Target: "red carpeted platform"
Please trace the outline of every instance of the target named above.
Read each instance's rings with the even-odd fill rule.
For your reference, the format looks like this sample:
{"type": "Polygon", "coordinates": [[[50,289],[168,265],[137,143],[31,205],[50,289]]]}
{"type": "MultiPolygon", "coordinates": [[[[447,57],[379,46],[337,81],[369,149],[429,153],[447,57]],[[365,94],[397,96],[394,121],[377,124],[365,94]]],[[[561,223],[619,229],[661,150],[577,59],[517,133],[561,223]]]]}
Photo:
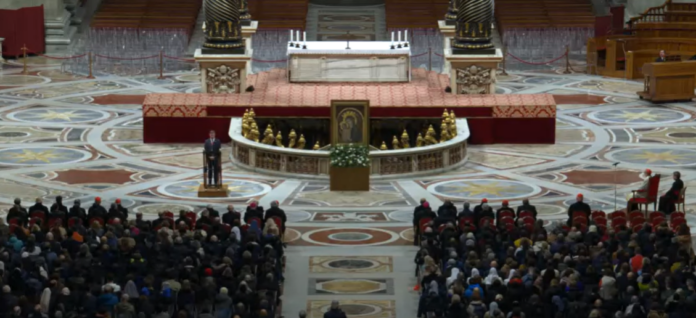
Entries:
{"type": "Polygon", "coordinates": [[[151,94],[147,96],[143,105],[144,129],[144,142],[149,143],[178,143],[199,142],[206,137],[210,129],[226,133],[217,133],[225,140],[230,117],[241,117],[246,109],[253,108],[258,117],[306,117],[329,118],[331,100],[370,100],[370,118],[440,118],[444,109],[453,110],[458,118],[467,118],[471,132],[470,144],[518,143],[555,143],[555,129],[556,104],[551,94],[455,95],[444,92],[449,83],[448,76],[420,69],[413,69],[411,83],[300,84],[288,83],[284,69],[275,69],[270,71],[248,76],[247,84],[255,87],[254,91],[240,94],[151,94]]]}

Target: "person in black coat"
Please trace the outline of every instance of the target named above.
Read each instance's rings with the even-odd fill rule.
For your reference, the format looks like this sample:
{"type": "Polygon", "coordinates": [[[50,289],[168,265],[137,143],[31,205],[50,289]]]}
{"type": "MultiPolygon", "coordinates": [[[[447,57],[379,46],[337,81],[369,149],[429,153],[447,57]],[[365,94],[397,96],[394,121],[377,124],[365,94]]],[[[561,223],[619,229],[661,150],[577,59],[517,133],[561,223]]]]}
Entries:
{"type": "Polygon", "coordinates": [[[50,212],[48,207],[47,207],[42,204],[42,199],[37,197],[35,205],[34,205],[29,208],[29,212],[30,214],[36,212],[41,212],[44,214],[44,218],[47,219],[49,215],[50,212]]]}
{"type": "Polygon", "coordinates": [[[64,204],[63,206],[62,198],[61,196],[57,196],[55,200],[55,203],[51,205],[50,212],[52,217],[60,217],[64,219],[67,218],[68,210],[68,209],[64,204]]]}
{"type": "Polygon", "coordinates": [[[128,217],[128,209],[122,206],[121,199],[117,198],[115,201],[116,208],[117,208],[124,217],[124,219],[127,219],[128,217]]]}
{"type": "Polygon", "coordinates": [[[512,215],[515,215],[515,210],[510,207],[509,208],[509,204],[508,200],[503,200],[502,203],[502,207],[497,210],[496,213],[496,224],[500,225],[498,226],[502,225],[501,220],[500,222],[501,214],[502,213],[506,211],[512,213],[512,215]]]}
{"type": "Polygon", "coordinates": [[[325,313],[323,317],[326,318],[345,318],[347,317],[345,313],[340,309],[338,301],[334,300],[331,304],[331,308],[325,313]]]}
{"type": "Polygon", "coordinates": [[[70,209],[68,213],[68,219],[73,218],[78,218],[84,222],[86,219],[86,214],[85,209],[80,206],[81,202],[79,199],[75,199],[73,203],[74,205],[70,209]]]}
{"type": "Polygon", "coordinates": [[[238,212],[234,210],[234,207],[231,203],[227,208],[228,211],[222,215],[222,223],[227,224],[231,226],[234,226],[236,221],[239,220],[241,221],[241,213],[238,212]]]}
{"type": "Polygon", "coordinates": [[[665,62],[667,61],[666,54],[664,50],[660,50],[658,58],[656,58],[655,62],[665,62]]]}
{"type": "Polygon", "coordinates": [[[591,213],[591,209],[589,205],[583,202],[584,197],[582,194],[578,194],[576,198],[576,202],[570,205],[567,212],[568,216],[568,225],[571,226],[572,224],[573,213],[576,212],[581,212],[586,215],[584,216],[587,218],[589,217],[591,213]]]}
{"type": "Polygon", "coordinates": [[[447,200],[438,209],[437,215],[440,217],[455,219],[457,212],[456,208],[450,200],[447,200]]]}
{"type": "Polygon", "coordinates": [[[96,197],[93,205],[89,208],[88,213],[88,218],[93,218],[98,217],[102,219],[104,219],[107,215],[107,210],[102,206],[101,205],[101,199],[100,197],[96,197]]]}
{"type": "Polygon", "coordinates": [[[530,211],[533,215],[534,219],[536,219],[537,213],[536,207],[533,204],[532,206],[527,198],[522,201],[522,205],[521,205],[517,207],[516,215],[519,219],[519,214],[523,211],[530,211]]]}
{"type": "MultiPolygon", "coordinates": [[[[245,223],[249,223],[251,218],[257,218],[262,221],[264,218],[264,211],[263,207],[258,206],[258,203],[254,201],[255,202],[251,202],[249,206],[248,206],[244,215],[244,219],[245,223]]],[[[260,227],[263,224],[259,224],[260,227]]]]}
{"type": "Polygon", "coordinates": [[[21,224],[26,224],[26,223],[28,219],[28,213],[26,209],[21,206],[21,201],[18,197],[14,201],[14,205],[8,212],[6,219],[9,224],[9,220],[13,219],[14,218],[18,218],[21,224]]]}
{"type": "Polygon", "coordinates": [[[681,176],[680,172],[676,171],[673,174],[674,181],[671,188],[664,195],[660,197],[658,210],[664,213],[669,214],[675,210],[674,202],[680,199],[681,190],[683,189],[684,185],[683,181],[681,180],[681,176]]]}
{"type": "Polygon", "coordinates": [[[271,203],[271,208],[267,209],[265,213],[265,217],[264,224],[265,224],[267,220],[273,217],[275,217],[279,218],[282,222],[281,221],[282,227],[281,231],[283,234],[285,230],[285,226],[287,219],[285,212],[285,211],[279,208],[279,203],[278,201],[274,201],[272,202],[271,203]]]}

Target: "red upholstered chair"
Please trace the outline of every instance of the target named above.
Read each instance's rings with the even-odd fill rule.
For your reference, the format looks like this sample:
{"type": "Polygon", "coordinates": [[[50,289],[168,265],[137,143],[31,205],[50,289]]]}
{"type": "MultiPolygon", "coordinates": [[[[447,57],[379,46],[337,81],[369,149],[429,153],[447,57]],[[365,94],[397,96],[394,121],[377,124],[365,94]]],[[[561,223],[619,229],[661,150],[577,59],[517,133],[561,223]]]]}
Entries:
{"type": "Polygon", "coordinates": [[[630,220],[630,222],[632,227],[636,225],[643,225],[646,221],[647,220],[643,217],[637,217],[630,220]]]}
{"type": "Polygon", "coordinates": [[[463,217],[459,218],[458,222],[460,229],[463,229],[465,225],[467,222],[471,225],[475,227],[477,225],[473,224],[475,223],[475,219],[472,217],[463,217]]]}
{"type": "Polygon", "coordinates": [[[616,211],[614,212],[609,214],[609,219],[613,221],[615,218],[622,217],[623,219],[627,219],[627,213],[624,211],[616,211]]]}
{"type": "Polygon", "coordinates": [[[506,217],[510,217],[514,218],[514,212],[507,210],[503,210],[505,211],[501,211],[498,216],[500,218],[506,217]]]}
{"type": "Polygon", "coordinates": [[[96,222],[101,226],[105,225],[104,224],[104,220],[101,218],[97,217],[94,217],[89,219],[89,223],[90,227],[94,222],[96,222]]]}
{"type": "Polygon", "coordinates": [[[674,202],[676,210],[677,211],[686,212],[685,205],[685,194],[687,187],[683,187],[681,191],[680,192],[678,199],[675,201],[674,202]],[[680,208],[681,205],[681,210],[680,208]]]}
{"type": "Polygon", "coordinates": [[[73,217],[68,220],[68,227],[71,228],[75,226],[75,224],[82,224],[82,219],[75,217],[73,217]]]}
{"type": "Polygon", "coordinates": [[[649,213],[649,218],[651,221],[656,218],[663,218],[664,220],[665,216],[664,213],[658,211],[654,211],[649,213]]]}
{"type": "Polygon", "coordinates": [[[647,191],[646,197],[642,198],[637,198],[635,197],[637,193],[642,193],[642,190],[633,190],[634,197],[632,200],[633,203],[638,204],[639,208],[645,205],[645,211],[647,212],[649,203],[650,204],[651,202],[654,206],[653,210],[657,210],[657,202],[659,186],[660,179],[661,175],[657,174],[651,177],[650,177],[647,191]]]}
{"type": "Polygon", "coordinates": [[[681,212],[674,212],[670,214],[670,222],[674,221],[676,219],[685,219],[685,214],[681,212]]]}
{"type": "Polygon", "coordinates": [[[605,225],[605,227],[608,223],[608,220],[606,218],[598,217],[593,219],[594,223],[598,225],[605,225]]]}
{"type": "Polygon", "coordinates": [[[680,225],[688,222],[683,218],[678,218],[680,219],[675,219],[670,222],[670,228],[674,230],[677,230],[680,225]]]}
{"type": "Polygon", "coordinates": [[[426,228],[428,227],[428,223],[432,221],[432,218],[428,217],[424,217],[419,220],[419,229],[421,234],[425,233],[426,228]]]}
{"type": "Polygon", "coordinates": [[[185,213],[185,217],[190,220],[191,224],[195,224],[197,220],[197,214],[194,212],[190,211],[185,213]]]}
{"type": "Polygon", "coordinates": [[[165,211],[164,213],[163,211],[163,218],[165,218],[174,220],[175,219],[174,217],[174,213],[169,211],[165,211]]]}
{"type": "Polygon", "coordinates": [[[606,218],[607,216],[605,212],[603,211],[593,211],[591,214],[591,218],[594,219],[598,218],[599,217],[607,219],[606,218]]]}
{"type": "Polygon", "coordinates": [[[512,224],[514,228],[515,222],[513,218],[513,217],[508,216],[500,219],[500,225],[507,227],[509,225],[507,224],[512,224]]]}
{"type": "Polygon", "coordinates": [[[231,232],[232,226],[228,224],[222,224],[222,228],[223,230],[226,234],[230,234],[231,232]]]}
{"type": "Polygon", "coordinates": [[[589,223],[586,215],[584,212],[576,211],[575,211],[571,213],[573,222],[574,225],[577,219],[583,219],[585,224],[589,223]]]}
{"type": "Polygon", "coordinates": [[[532,212],[530,211],[521,211],[519,215],[520,218],[524,218],[528,217],[534,219],[534,216],[532,212]]]}
{"type": "Polygon", "coordinates": [[[57,226],[61,226],[63,222],[63,219],[60,217],[51,217],[49,221],[49,228],[53,228],[57,226]]]}
{"type": "Polygon", "coordinates": [[[36,224],[40,226],[41,228],[43,225],[43,219],[39,217],[33,217],[29,220],[28,224],[30,228],[31,227],[36,224]]]}
{"type": "Polygon", "coordinates": [[[643,229],[643,224],[634,224],[636,225],[632,225],[632,228],[633,232],[637,232],[643,229]]]}
{"type": "Polygon", "coordinates": [[[644,218],[645,216],[645,214],[643,212],[639,211],[631,211],[629,214],[629,220],[632,220],[636,218],[644,218]]]}
{"type": "Polygon", "coordinates": [[[493,225],[495,224],[494,220],[492,218],[488,217],[483,217],[479,222],[479,227],[483,227],[484,223],[487,221],[490,223],[488,224],[492,226],[490,227],[494,227],[493,225]]]}
{"type": "MultiPolygon", "coordinates": [[[[210,225],[203,223],[200,225],[200,229],[203,230],[207,233],[210,233],[210,225]]],[[[209,235],[211,234],[207,234],[209,235]]]]}

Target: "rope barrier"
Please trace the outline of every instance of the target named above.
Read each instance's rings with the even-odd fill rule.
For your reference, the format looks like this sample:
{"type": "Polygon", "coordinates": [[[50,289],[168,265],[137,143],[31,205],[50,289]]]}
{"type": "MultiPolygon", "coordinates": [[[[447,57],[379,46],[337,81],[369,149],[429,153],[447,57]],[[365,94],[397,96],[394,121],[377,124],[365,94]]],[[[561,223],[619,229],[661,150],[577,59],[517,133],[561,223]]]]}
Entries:
{"type": "Polygon", "coordinates": [[[445,56],[437,53],[434,53],[434,55],[439,57],[443,57],[445,56]]]}
{"type": "Polygon", "coordinates": [[[425,52],[420,54],[414,55],[412,55],[411,58],[415,58],[426,55],[430,52],[425,52]]]}
{"type": "Polygon", "coordinates": [[[98,54],[94,54],[94,56],[103,58],[107,59],[122,60],[142,60],[159,57],[159,54],[145,57],[129,58],[123,58],[111,57],[98,54]]]}
{"type": "Polygon", "coordinates": [[[525,61],[520,58],[519,58],[508,52],[507,55],[508,55],[514,59],[525,64],[532,65],[543,65],[550,64],[559,60],[565,57],[568,53],[566,52],[564,53],[560,56],[556,58],[549,61],[543,62],[531,62],[525,61]]]}
{"type": "Polygon", "coordinates": [[[87,56],[87,54],[78,55],[65,57],[60,57],[50,56],[42,54],[39,53],[38,56],[44,57],[49,59],[64,60],[79,58],[87,56]]]}
{"type": "Polygon", "coordinates": [[[195,59],[190,59],[174,57],[166,55],[163,55],[164,58],[175,60],[186,62],[195,62],[195,59]]]}

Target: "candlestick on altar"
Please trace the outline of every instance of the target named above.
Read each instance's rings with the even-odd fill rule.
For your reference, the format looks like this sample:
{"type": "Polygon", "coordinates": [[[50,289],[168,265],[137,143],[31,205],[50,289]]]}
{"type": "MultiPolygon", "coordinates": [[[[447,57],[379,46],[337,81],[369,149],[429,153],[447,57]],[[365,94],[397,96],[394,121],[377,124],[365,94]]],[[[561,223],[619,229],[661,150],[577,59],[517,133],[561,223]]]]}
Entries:
{"type": "Polygon", "coordinates": [[[408,41],[408,30],[405,30],[404,33],[404,47],[408,47],[409,46],[408,41]]]}
{"type": "Polygon", "coordinates": [[[289,46],[292,47],[293,47],[293,30],[290,30],[290,37],[289,46]]]}
{"type": "Polygon", "coordinates": [[[347,34],[347,46],[346,48],[347,50],[352,48],[350,48],[350,31],[347,31],[346,36],[347,34]]]}
{"type": "Polygon", "coordinates": [[[306,40],[307,42],[306,37],[306,31],[303,31],[303,43],[302,47],[303,49],[307,49],[306,40]]]}
{"type": "Polygon", "coordinates": [[[393,44],[394,40],[394,33],[392,30],[391,35],[391,41],[393,44]]]}
{"type": "Polygon", "coordinates": [[[401,42],[401,31],[398,31],[398,33],[397,42],[401,42]]]}
{"type": "Polygon", "coordinates": [[[300,36],[300,32],[298,29],[296,32],[296,41],[295,46],[296,48],[300,48],[301,37],[300,36]]]}

